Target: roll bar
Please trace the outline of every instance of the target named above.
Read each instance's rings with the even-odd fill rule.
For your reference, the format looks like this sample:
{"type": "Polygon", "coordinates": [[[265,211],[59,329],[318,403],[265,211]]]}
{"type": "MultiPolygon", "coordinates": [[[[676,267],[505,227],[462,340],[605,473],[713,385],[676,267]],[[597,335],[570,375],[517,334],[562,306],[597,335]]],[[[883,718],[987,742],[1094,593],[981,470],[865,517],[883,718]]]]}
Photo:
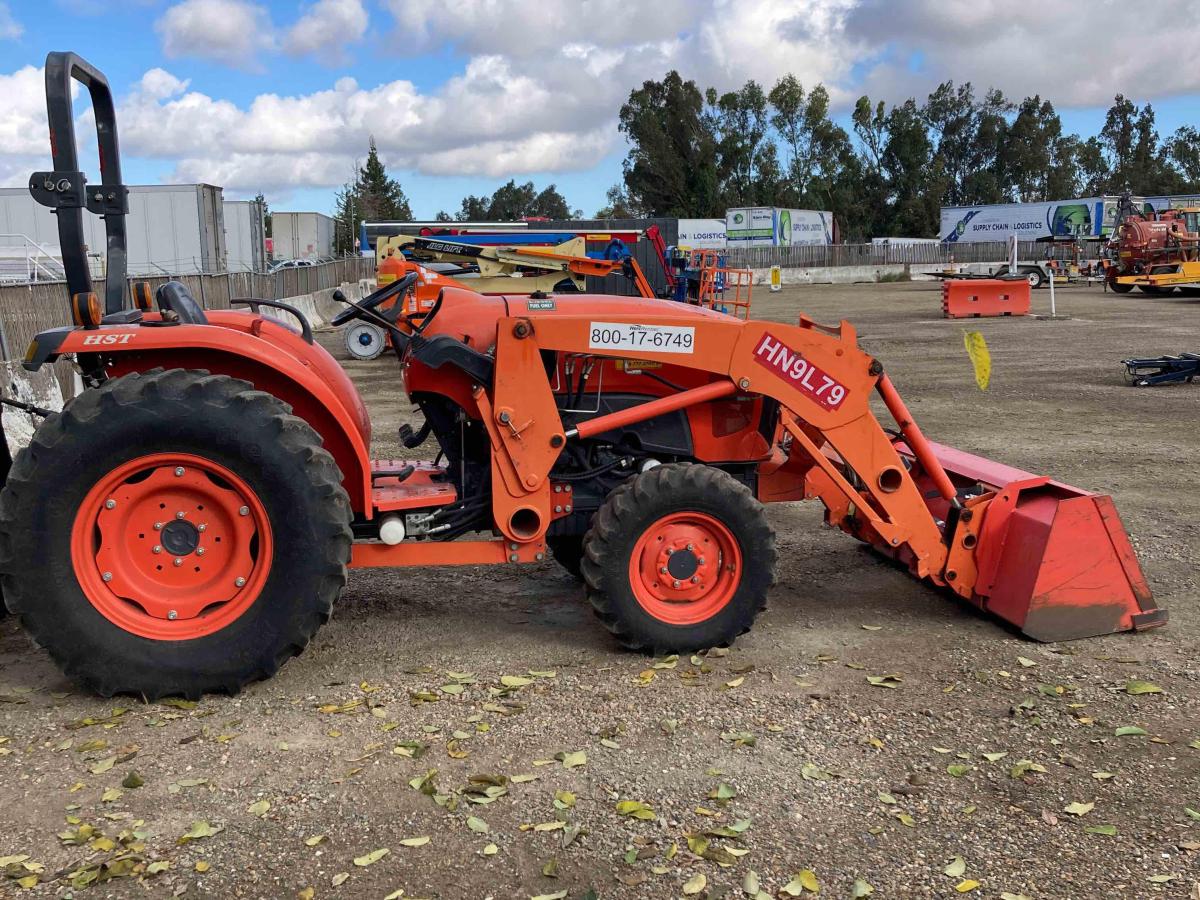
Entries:
{"type": "Polygon", "coordinates": [[[68,52],[52,52],[47,55],[45,66],[46,97],[53,171],[36,172],[30,177],[29,189],[34,201],[50,208],[57,216],[62,260],[70,295],[92,292],[92,283],[86,256],[83,223],[84,207],[105,220],[107,259],[105,286],[105,312],[111,314],[125,308],[127,253],[125,216],[128,212],[128,190],[122,181],[114,104],[111,90],[103,73],[76,54],[68,52]],[[72,98],[72,80],[80,81],[90,94],[96,125],[101,179],[100,185],[88,189],[86,176],[79,168],[72,98]]]}

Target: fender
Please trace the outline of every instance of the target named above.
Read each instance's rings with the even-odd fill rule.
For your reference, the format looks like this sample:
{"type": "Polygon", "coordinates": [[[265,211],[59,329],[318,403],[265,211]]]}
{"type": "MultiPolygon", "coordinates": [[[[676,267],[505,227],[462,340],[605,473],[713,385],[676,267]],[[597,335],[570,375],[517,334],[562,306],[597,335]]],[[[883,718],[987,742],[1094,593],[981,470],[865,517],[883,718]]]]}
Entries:
{"type": "MultiPolygon", "coordinates": [[[[175,325],[160,327],[141,325],[103,325],[93,329],[59,328],[39,333],[30,344],[23,366],[31,372],[65,354],[104,354],[106,372],[113,377],[160,367],[202,369],[243,379],[285,402],[318,432],[340,468],[353,510],[371,519],[372,513],[369,449],[370,425],[364,403],[345,372],[322,347],[305,343],[294,331],[270,319],[241,312],[209,311],[209,325],[175,325]]],[[[152,314],[145,322],[158,319],[152,314]]]]}

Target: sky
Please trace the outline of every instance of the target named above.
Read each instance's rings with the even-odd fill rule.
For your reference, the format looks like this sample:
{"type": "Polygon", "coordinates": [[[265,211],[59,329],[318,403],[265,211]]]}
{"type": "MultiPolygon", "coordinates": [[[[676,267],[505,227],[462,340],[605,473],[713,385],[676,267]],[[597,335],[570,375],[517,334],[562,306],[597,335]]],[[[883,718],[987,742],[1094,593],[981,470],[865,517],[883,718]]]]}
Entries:
{"type": "MultiPolygon", "coordinates": [[[[131,184],[206,182],[223,186],[227,200],[264,193],[273,209],[332,212],[336,189],[351,178],[373,135],[388,170],[401,182],[418,219],[457,209],[464,194],[488,194],[509,179],[557,185],[572,207],[590,215],[605,203],[605,190],[619,182],[626,147],[617,128],[617,110],[633,88],[674,68],[703,86],[732,90],[752,77],[768,87],[789,71],[808,86],[822,81],[833,96],[835,117],[846,124],[854,100],[863,93],[890,103],[923,96],[944,79],[998,87],[1014,100],[1036,93],[1056,104],[1067,131],[1094,134],[1116,92],[1155,106],[1161,135],[1200,118],[1200,67],[1195,66],[1194,26],[1181,27],[1181,13],[1196,2],[1143,5],[1121,0],[659,0],[644,3],[589,0],[74,0],[0,0],[0,186],[25,185],[30,171],[49,167],[42,64],[49,50],[75,50],[106,73],[116,96],[125,181],[131,184]]],[[[88,129],[86,102],[75,107],[88,129]]]]}

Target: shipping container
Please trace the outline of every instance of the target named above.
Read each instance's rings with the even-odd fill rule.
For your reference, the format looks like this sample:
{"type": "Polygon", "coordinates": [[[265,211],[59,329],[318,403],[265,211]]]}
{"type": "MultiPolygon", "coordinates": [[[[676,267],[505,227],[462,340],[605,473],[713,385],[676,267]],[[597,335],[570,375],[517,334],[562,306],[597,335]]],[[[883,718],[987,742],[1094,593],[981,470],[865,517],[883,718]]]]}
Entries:
{"type": "Polygon", "coordinates": [[[250,201],[224,201],[225,240],[227,255],[227,270],[231,272],[264,272],[267,267],[266,243],[264,221],[264,203],[251,199],[250,201]]]}
{"type": "MultiPolygon", "coordinates": [[[[129,187],[129,213],[126,220],[128,239],[128,270],[131,275],[217,273],[226,271],[226,251],[222,189],[211,184],[187,185],[135,185],[129,187]]],[[[59,240],[56,219],[49,209],[34,202],[27,188],[0,188],[0,235],[23,235],[35,244],[58,253],[59,240]]],[[[84,210],[84,235],[89,254],[98,261],[103,272],[106,241],[103,220],[84,210]]]]}
{"type": "Polygon", "coordinates": [[[313,260],[334,255],[334,219],[324,214],[313,212],[272,212],[273,261],[308,259],[313,260]]]}
{"type": "MultiPolygon", "coordinates": [[[[1112,233],[1121,204],[1120,196],[1105,196],[1038,202],[995,204],[959,207],[943,207],[941,211],[941,240],[948,243],[966,243],[1003,241],[1015,234],[1022,242],[1052,237],[1106,238],[1112,233]]],[[[1175,207],[1200,205],[1200,196],[1194,195],[1131,197],[1135,208],[1149,212],[1175,207]]]]}
{"type": "Polygon", "coordinates": [[[837,241],[836,227],[833,215],[827,211],[804,210],[768,207],[729,208],[726,213],[726,237],[728,247],[829,245],[837,241]]]}
{"type": "Polygon", "coordinates": [[[947,243],[967,243],[1003,241],[1015,234],[1021,241],[1032,241],[1052,236],[1101,237],[1110,234],[1114,226],[1120,201],[1117,197],[1107,196],[1042,202],[995,204],[961,207],[944,207],[941,211],[940,239],[947,243]]]}
{"type": "Polygon", "coordinates": [[[725,249],[727,244],[727,221],[720,219],[678,219],[678,247],[692,249],[725,249]]]}

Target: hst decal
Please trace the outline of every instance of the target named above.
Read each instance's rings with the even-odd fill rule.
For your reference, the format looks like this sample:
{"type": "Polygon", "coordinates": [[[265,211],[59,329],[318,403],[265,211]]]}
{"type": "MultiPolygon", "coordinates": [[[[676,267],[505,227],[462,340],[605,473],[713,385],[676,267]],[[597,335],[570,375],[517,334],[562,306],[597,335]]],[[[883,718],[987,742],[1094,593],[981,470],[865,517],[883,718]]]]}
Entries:
{"type": "Polygon", "coordinates": [[[802,356],[800,351],[788,347],[779,339],[765,332],[754,352],[755,361],[766,368],[804,394],[826,410],[836,410],[846,398],[849,389],[802,356]]]}
{"type": "Polygon", "coordinates": [[[82,341],[83,345],[88,346],[92,346],[99,345],[104,346],[121,345],[129,343],[135,336],[135,332],[117,334],[107,333],[101,333],[85,335],[82,341]]]}

